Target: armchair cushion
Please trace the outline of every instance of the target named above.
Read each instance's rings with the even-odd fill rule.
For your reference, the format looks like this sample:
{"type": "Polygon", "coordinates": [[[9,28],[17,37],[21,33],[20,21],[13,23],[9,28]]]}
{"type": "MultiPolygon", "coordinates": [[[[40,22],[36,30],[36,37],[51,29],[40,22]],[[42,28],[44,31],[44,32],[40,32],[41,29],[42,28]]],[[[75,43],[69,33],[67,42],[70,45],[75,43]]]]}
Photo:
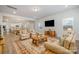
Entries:
{"type": "Polygon", "coordinates": [[[26,39],[30,38],[30,33],[25,33],[27,34],[20,34],[20,39],[26,39]]]}

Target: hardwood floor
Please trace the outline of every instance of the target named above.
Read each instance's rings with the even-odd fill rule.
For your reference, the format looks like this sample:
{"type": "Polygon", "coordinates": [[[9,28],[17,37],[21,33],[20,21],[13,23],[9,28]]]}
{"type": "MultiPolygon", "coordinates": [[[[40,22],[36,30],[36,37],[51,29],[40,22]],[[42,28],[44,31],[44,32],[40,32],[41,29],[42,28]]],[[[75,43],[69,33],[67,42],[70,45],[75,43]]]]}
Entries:
{"type": "Polygon", "coordinates": [[[79,40],[76,40],[77,50],[78,55],[79,53],[79,40]]]}
{"type": "Polygon", "coordinates": [[[13,42],[18,39],[19,39],[19,37],[13,34],[5,34],[4,36],[6,44],[6,49],[5,54],[16,54],[16,53],[13,46],[13,42]]]}

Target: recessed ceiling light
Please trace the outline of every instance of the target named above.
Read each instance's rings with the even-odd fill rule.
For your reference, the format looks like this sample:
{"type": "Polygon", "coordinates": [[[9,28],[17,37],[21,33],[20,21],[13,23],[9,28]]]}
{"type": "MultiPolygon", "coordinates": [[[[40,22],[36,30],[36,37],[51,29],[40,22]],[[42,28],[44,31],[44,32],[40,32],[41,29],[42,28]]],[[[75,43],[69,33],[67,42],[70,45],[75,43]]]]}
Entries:
{"type": "Polygon", "coordinates": [[[67,6],[69,5],[65,5],[65,8],[69,7],[67,6]]]}
{"type": "Polygon", "coordinates": [[[8,19],[5,19],[6,22],[8,22],[8,19]]]}
{"type": "Polygon", "coordinates": [[[13,11],[13,14],[16,14],[16,11],[13,11]]]}
{"type": "Polygon", "coordinates": [[[35,12],[38,12],[39,10],[39,8],[33,8],[34,13],[35,12]]]}

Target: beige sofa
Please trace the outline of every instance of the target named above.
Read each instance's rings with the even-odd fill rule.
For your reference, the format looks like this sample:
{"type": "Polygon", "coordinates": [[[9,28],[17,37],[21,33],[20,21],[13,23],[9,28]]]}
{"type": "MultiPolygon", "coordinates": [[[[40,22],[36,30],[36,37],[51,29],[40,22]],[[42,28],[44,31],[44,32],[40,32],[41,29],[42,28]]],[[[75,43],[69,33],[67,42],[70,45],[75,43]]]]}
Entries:
{"type": "Polygon", "coordinates": [[[70,31],[65,31],[63,35],[59,41],[60,42],[56,41],[58,42],[49,43],[51,42],[46,42],[45,45],[46,49],[51,50],[53,52],[60,54],[66,54],[75,53],[77,51],[76,44],[75,39],[76,41],[74,32],[70,31]],[[58,43],[58,44],[57,45],[57,43],[58,43]]]}
{"type": "Polygon", "coordinates": [[[53,43],[49,44],[51,43],[47,42],[45,44],[46,49],[47,49],[56,54],[72,54],[72,52],[65,48],[57,44],[53,43]]]}

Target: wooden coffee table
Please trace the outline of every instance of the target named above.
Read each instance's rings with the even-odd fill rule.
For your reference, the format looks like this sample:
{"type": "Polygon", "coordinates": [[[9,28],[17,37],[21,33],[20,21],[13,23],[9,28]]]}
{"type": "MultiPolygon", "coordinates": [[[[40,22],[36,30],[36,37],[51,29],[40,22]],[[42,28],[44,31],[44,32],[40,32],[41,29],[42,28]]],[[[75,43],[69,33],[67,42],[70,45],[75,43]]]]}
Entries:
{"type": "Polygon", "coordinates": [[[47,41],[47,36],[37,36],[32,38],[32,43],[36,45],[37,46],[39,46],[39,43],[42,42],[47,41]]]}

